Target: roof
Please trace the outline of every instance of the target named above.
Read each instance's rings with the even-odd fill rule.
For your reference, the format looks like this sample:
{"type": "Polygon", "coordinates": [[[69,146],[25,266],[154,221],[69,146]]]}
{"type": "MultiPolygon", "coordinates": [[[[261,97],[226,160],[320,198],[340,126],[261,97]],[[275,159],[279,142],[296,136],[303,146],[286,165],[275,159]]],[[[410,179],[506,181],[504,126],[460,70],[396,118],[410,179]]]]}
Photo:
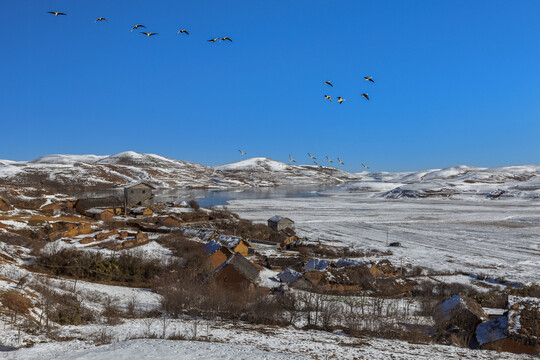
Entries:
{"type": "Polygon", "coordinates": [[[141,207],[143,206],[139,207],[138,207],[131,209],[130,213],[137,214],[143,214],[147,209],[152,210],[146,207],[141,207]]]}
{"type": "Polygon", "coordinates": [[[201,239],[199,240],[203,241],[207,241],[215,235],[216,231],[212,229],[196,228],[183,228],[182,230],[181,228],[182,235],[189,237],[201,239]]]}
{"type": "Polygon", "coordinates": [[[140,182],[136,183],[135,183],[124,186],[125,189],[129,189],[133,187],[135,187],[141,185],[145,186],[152,189],[156,189],[153,186],[146,183],[140,182]]]}
{"type": "Polygon", "coordinates": [[[348,267],[365,266],[369,268],[373,265],[369,262],[362,261],[354,259],[345,258],[341,258],[336,262],[336,266],[339,268],[344,267],[348,267]]]}
{"type": "Polygon", "coordinates": [[[479,324],[476,329],[476,337],[478,342],[480,346],[488,343],[503,339],[508,337],[507,332],[506,332],[508,320],[507,316],[503,315],[495,319],[479,324]]]}
{"type": "Polygon", "coordinates": [[[234,253],[219,267],[214,271],[214,275],[216,274],[226,266],[230,265],[247,279],[252,282],[256,281],[259,275],[259,269],[252,263],[240,254],[234,253]]]}
{"type": "Polygon", "coordinates": [[[295,281],[302,276],[302,274],[291,269],[291,268],[287,268],[275,276],[282,282],[289,283],[291,283],[295,281]]]}
{"type": "Polygon", "coordinates": [[[275,222],[277,223],[281,221],[282,220],[288,220],[292,222],[294,222],[290,219],[282,216],[276,215],[267,220],[269,221],[267,222],[275,222]]]}
{"type": "Polygon", "coordinates": [[[123,206],[122,202],[118,198],[110,196],[112,197],[96,198],[92,198],[80,199],[77,201],[84,209],[101,208],[119,208],[123,206]]]}
{"type": "Polygon", "coordinates": [[[206,251],[210,254],[212,254],[214,253],[222,247],[222,245],[218,242],[212,239],[203,246],[206,251]]]}
{"type": "Polygon", "coordinates": [[[229,248],[230,249],[234,249],[243,240],[241,237],[229,235],[218,235],[214,238],[218,241],[223,245],[229,248]]]}
{"type": "Polygon", "coordinates": [[[316,259],[318,258],[312,258],[314,259],[310,259],[304,267],[304,270],[313,270],[322,271],[326,269],[329,266],[331,262],[328,260],[316,259]]]}

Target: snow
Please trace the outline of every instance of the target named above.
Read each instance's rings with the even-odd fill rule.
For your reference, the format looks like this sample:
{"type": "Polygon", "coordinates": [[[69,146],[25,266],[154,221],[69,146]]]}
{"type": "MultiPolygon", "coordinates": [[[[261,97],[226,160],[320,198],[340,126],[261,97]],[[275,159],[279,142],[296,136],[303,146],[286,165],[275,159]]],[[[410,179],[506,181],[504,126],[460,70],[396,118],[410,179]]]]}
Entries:
{"type": "Polygon", "coordinates": [[[538,201],[505,199],[500,201],[489,200],[443,199],[389,199],[369,196],[369,192],[324,192],[328,196],[260,199],[242,199],[229,201],[228,208],[243,218],[263,223],[277,212],[295,221],[296,233],[314,243],[319,242],[334,246],[352,246],[367,251],[374,249],[381,252],[392,251],[388,258],[394,265],[403,262],[405,267],[420,266],[440,274],[466,273],[477,276],[484,276],[504,282],[538,283],[538,270],[540,266],[540,214],[538,201]],[[386,247],[388,233],[388,243],[401,242],[401,247],[386,247]]]}
{"type": "Polygon", "coordinates": [[[64,155],[58,154],[53,155],[49,155],[38,158],[29,162],[35,164],[52,164],[71,165],[77,162],[86,163],[90,163],[88,164],[94,163],[107,157],[108,156],[90,155],[70,155],[66,154],[64,155]]]}

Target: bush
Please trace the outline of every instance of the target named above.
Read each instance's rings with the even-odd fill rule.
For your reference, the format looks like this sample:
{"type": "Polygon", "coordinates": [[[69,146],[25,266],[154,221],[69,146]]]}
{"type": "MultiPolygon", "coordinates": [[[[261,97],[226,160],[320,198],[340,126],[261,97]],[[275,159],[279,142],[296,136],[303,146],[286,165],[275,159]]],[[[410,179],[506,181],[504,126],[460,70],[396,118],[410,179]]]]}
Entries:
{"type": "Polygon", "coordinates": [[[199,210],[200,208],[200,206],[197,201],[193,199],[188,202],[188,204],[191,208],[195,210],[199,210]]]}

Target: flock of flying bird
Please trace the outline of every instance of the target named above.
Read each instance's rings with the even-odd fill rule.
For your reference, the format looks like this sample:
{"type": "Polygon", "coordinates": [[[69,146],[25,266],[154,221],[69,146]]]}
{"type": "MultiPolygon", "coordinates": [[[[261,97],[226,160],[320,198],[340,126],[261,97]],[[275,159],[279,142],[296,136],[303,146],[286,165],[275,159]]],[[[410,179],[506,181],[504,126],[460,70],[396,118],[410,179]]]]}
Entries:
{"type": "MultiPolygon", "coordinates": [[[[309,153],[307,153],[310,158],[314,160],[313,163],[317,166],[319,166],[318,162],[317,161],[316,162],[317,158],[308,152],[309,153]]],[[[289,156],[290,162],[296,163],[296,161],[289,153],[289,156]]],[[[344,165],[346,164],[338,157],[337,158],[339,164],[344,165]]],[[[241,155],[247,155],[247,153],[239,149],[238,151],[239,151],[241,155]]],[[[333,163],[333,159],[332,161],[328,156],[326,156],[326,160],[330,163],[333,163]]],[[[363,164],[361,164],[364,168],[369,169],[369,167],[362,163],[363,164]]]]}
{"type": "MultiPolygon", "coordinates": [[[[219,37],[207,40],[209,42],[216,42],[227,41],[232,42],[232,38],[225,36],[223,37],[219,37]]],[[[160,34],[152,32],[141,31],[139,32],[147,37],[154,36],[160,34]]],[[[56,17],[57,16],[66,16],[66,13],[53,11],[49,11],[46,13],[52,14],[56,17]]],[[[146,26],[140,24],[136,24],[131,28],[131,32],[140,28],[146,29],[146,26]]],[[[177,35],[182,34],[189,35],[189,33],[186,29],[182,29],[177,31],[177,35]]],[[[318,166],[317,158],[312,155],[308,152],[308,156],[312,159],[314,164],[318,166]]],[[[109,22],[105,17],[100,17],[95,20],[96,23],[104,21],[109,22]]],[[[346,100],[338,95],[337,99],[340,105],[342,103],[346,100]]],[[[367,77],[367,76],[363,78],[367,81],[374,83],[373,77],[367,77]]],[[[328,85],[333,88],[333,84],[329,81],[325,81],[324,84],[328,85]]],[[[296,163],[296,161],[289,153],[289,158],[291,162],[296,163]]],[[[361,96],[369,100],[369,97],[367,93],[363,93],[361,96]]],[[[345,165],[343,161],[338,157],[337,159],[340,165],[345,165]]],[[[332,98],[328,95],[323,96],[331,102],[332,98]]],[[[334,163],[327,155],[326,160],[330,163],[334,163]]],[[[243,155],[246,155],[247,153],[241,150],[237,150],[243,155]]],[[[369,169],[369,167],[362,163],[362,166],[367,169],[369,169]]]]}
{"type": "MultiPolygon", "coordinates": [[[[363,78],[367,81],[374,83],[376,81],[374,81],[372,76],[366,76],[363,78]]],[[[369,95],[366,93],[362,93],[361,96],[362,97],[369,101],[369,95]]],[[[339,96],[337,97],[339,104],[342,104],[345,100],[345,99],[339,96]]],[[[333,83],[332,85],[331,81],[325,81],[324,84],[328,85],[333,88],[333,83]]],[[[332,98],[328,95],[325,94],[324,97],[331,102],[332,100],[332,98]]]]}
{"type": "MultiPolygon", "coordinates": [[[[232,42],[232,38],[225,36],[223,37],[219,37],[207,40],[208,42],[212,42],[214,43],[218,41],[220,42],[223,41],[227,41],[232,42]]],[[[46,12],[55,16],[66,16],[67,14],[62,12],[50,11],[46,12]]],[[[141,31],[139,32],[147,37],[158,35],[160,34],[158,33],[142,31],[141,31]]],[[[142,28],[146,29],[146,26],[145,26],[141,24],[136,24],[131,28],[131,32],[140,28],[142,28]]],[[[189,34],[188,30],[182,29],[177,31],[177,35],[180,34],[184,34],[189,35],[189,34]]],[[[97,22],[95,23],[104,21],[108,22],[107,18],[101,17],[100,17],[94,21],[97,22]]]]}

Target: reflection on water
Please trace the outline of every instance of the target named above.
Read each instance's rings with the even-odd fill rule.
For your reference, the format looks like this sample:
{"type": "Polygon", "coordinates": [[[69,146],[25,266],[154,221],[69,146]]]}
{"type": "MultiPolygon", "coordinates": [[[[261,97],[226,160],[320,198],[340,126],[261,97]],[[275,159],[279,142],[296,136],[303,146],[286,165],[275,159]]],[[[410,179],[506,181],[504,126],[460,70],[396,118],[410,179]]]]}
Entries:
{"type": "MultiPolygon", "coordinates": [[[[227,201],[242,199],[261,199],[280,198],[303,197],[313,197],[322,196],[320,192],[333,188],[337,185],[322,185],[318,186],[284,186],[261,188],[233,189],[229,190],[193,189],[178,189],[158,190],[154,191],[154,197],[153,202],[175,202],[188,201],[195,198],[199,204],[204,207],[209,207],[217,205],[227,205],[227,201]]],[[[70,194],[74,196],[81,198],[114,196],[119,198],[123,197],[123,189],[114,189],[116,190],[96,191],[92,191],[70,194]]]]}
{"type": "Polygon", "coordinates": [[[195,198],[200,205],[204,207],[209,207],[219,205],[226,205],[229,200],[252,199],[288,198],[295,197],[311,197],[324,196],[318,193],[333,187],[334,186],[278,186],[280,187],[262,188],[236,189],[232,190],[165,190],[156,192],[154,200],[156,202],[174,201],[179,202],[195,198]]]}

